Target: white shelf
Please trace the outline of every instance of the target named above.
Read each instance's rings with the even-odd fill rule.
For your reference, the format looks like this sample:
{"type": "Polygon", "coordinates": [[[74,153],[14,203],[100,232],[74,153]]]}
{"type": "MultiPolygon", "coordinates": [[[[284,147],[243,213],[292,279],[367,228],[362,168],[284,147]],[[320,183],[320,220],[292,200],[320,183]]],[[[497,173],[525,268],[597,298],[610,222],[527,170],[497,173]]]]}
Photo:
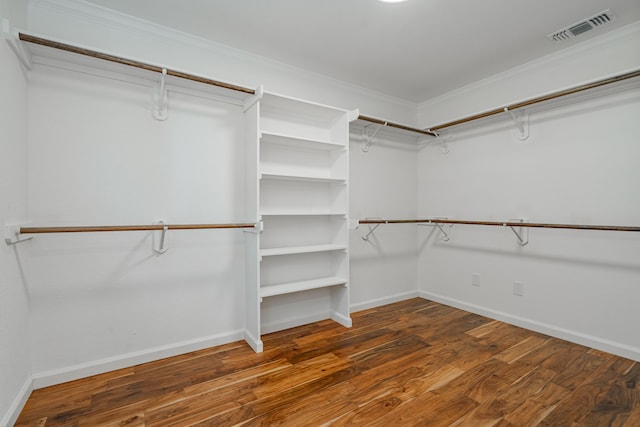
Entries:
{"type": "Polygon", "coordinates": [[[286,283],[264,286],[260,288],[260,297],[268,297],[310,290],[342,285],[346,285],[348,281],[346,279],[338,277],[326,277],[324,278],[303,281],[286,283]]]}
{"type": "Polygon", "coordinates": [[[292,174],[268,173],[261,173],[260,179],[281,180],[306,181],[316,182],[337,183],[345,183],[347,178],[335,178],[323,176],[304,175],[292,174]]]}
{"type": "Polygon", "coordinates": [[[267,110],[274,110],[280,117],[285,117],[289,120],[294,121],[298,118],[303,118],[306,120],[314,120],[323,124],[323,126],[330,127],[333,122],[346,114],[347,111],[333,107],[287,96],[271,92],[265,91],[262,100],[262,107],[263,113],[267,110]]]}
{"type": "Polygon", "coordinates": [[[288,247],[276,248],[260,249],[260,255],[264,257],[273,256],[294,254],[311,253],[345,250],[347,249],[347,245],[329,244],[322,245],[314,245],[306,246],[288,247]]]}
{"type": "Polygon", "coordinates": [[[260,212],[260,216],[345,216],[346,218],[347,212],[329,211],[314,210],[304,211],[297,211],[285,210],[281,211],[273,210],[268,210],[260,212]]]}
{"type": "Polygon", "coordinates": [[[262,132],[261,137],[261,142],[276,144],[296,149],[317,150],[329,151],[332,150],[346,149],[345,145],[337,142],[322,140],[317,140],[298,137],[291,135],[282,134],[270,132],[262,132]]]}

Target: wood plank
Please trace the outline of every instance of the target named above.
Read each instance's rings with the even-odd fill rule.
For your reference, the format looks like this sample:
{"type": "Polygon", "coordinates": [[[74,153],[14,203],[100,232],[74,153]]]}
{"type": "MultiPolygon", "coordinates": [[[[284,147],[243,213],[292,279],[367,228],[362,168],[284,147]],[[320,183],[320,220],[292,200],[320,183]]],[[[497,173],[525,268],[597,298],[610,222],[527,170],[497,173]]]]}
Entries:
{"type": "Polygon", "coordinates": [[[612,384],[608,391],[602,394],[596,403],[590,414],[581,421],[585,426],[594,425],[624,425],[631,415],[632,411],[640,406],[640,364],[636,363],[621,376],[614,379],[612,384]]]}
{"type": "MultiPolygon", "coordinates": [[[[525,367],[530,370],[525,375],[508,385],[504,384],[500,387],[496,387],[494,394],[486,394],[486,399],[473,411],[465,417],[461,425],[474,425],[478,424],[487,425],[496,425],[503,420],[508,421],[508,417],[522,405],[528,402],[531,396],[538,394],[544,388],[548,381],[548,379],[554,375],[552,371],[544,370],[544,368],[535,368],[532,370],[524,365],[520,365],[525,367]]],[[[518,418],[516,425],[525,421],[522,419],[518,418]]]]}
{"type": "Polygon", "coordinates": [[[633,362],[620,358],[611,358],[607,362],[600,365],[565,398],[552,412],[541,421],[540,425],[545,426],[555,426],[561,424],[580,424],[582,420],[589,416],[597,404],[608,392],[616,378],[622,376],[624,372],[633,362]]]}
{"type": "Polygon", "coordinates": [[[558,405],[571,391],[551,383],[546,383],[542,389],[532,395],[512,412],[505,415],[504,419],[514,425],[518,426],[536,425],[558,406],[558,405]]]}
{"type": "Polygon", "coordinates": [[[516,361],[525,356],[537,348],[541,346],[546,342],[546,338],[535,337],[531,336],[521,341],[515,345],[495,356],[496,359],[501,360],[505,362],[510,364],[516,361]]]}

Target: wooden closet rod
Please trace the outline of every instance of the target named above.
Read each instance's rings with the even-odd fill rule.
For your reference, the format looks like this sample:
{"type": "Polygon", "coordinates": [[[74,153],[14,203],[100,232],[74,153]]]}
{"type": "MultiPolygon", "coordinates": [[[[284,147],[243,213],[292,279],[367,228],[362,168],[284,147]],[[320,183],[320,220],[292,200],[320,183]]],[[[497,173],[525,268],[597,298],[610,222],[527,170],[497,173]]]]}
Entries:
{"type": "Polygon", "coordinates": [[[229,224],[180,224],[174,225],[164,224],[142,225],[106,226],[96,226],[42,227],[20,227],[20,234],[65,233],[90,232],[134,231],[147,231],[164,230],[165,227],[170,230],[216,229],[226,229],[249,228],[254,228],[255,224],[251,223],[233,223],[229,224]]]}
{"type": "Polygon", "coordinates": [[[517,103],[498,108],[471,116],[435,126],[427,128],[433,132],[450,127],[495,115],[504,113],[507,110],[513,110],[534,104],[562,97],[614,83],[622,81],[640,76],[640,70],[636,70],[612,77],[585,84],[564,90],[552,93],[517,103]]]}
{"type": "MultiPolygon", "coordinates": [[[[57,42],[27,34],[19,33],[19,39],[22,41],[36,44],[61,50],[92,57],[154,72],[163,73],[163,67],[144,63],[104,53],[57,42]]],[[[256,90],[198,76],[178,71],[166,69],[166,74],[172,76],[205,84],[254,95],[256,90]]]]}
{"type": "Polygon", "coordinates": [[[621,231],[640,232],[640,227],[628,226],[583,225],[571,224],[528,223],[515,222],[511,221],[502,222],[488,221],[455,220],[443,219],[405,219],[395,220],[373,219],[361,219],[358,224],[407,224],[411,223],[434,224],[453,224],[476,225],[492,226],[515,227],[549,228],[558,229],[596,230],[609,231],[621,231]]]}
{"type": "Polygon", "coordinates": [[[437,134],[433,132],[426,130],[415,128],[400,124],[389,122],[382,120],[370,117],[360,115],[358,118],[360,120],[368,121],[373,123],[408,131],[425,135],[433,136],[437,136],[437,134]]]}

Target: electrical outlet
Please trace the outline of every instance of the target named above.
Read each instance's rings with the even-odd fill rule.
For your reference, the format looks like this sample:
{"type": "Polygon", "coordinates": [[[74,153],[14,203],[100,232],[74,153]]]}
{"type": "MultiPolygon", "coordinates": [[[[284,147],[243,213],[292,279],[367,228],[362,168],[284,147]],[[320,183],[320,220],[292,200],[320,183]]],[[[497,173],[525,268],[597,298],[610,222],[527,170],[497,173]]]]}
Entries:
{"type": "Polygon", "coordinates": [[[472,286],[480,287],[480,274],[472,274],[471,282],[472,286]]]}
{"type": "Polygon", "coordinates": [[[524,296],[524,287],[523,283],[518,281],[514,281],[513,284],[513,295],[520,296],[524,296]]]}

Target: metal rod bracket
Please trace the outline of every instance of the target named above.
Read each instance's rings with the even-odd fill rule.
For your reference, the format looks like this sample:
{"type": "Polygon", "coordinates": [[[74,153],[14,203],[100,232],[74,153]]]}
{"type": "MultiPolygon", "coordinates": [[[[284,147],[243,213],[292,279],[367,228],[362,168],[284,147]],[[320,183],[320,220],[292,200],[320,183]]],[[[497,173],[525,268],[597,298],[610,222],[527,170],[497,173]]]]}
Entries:
{"type": "Polygon", "coordinates": [[[167,69],[163,67],[162,74],[158,83],[157,90],[154,96],[154,100],[153,115],[157,120],[162,121],[166,120],[168,116],[168,99],[166,83],[167,69]]]}
{"type": "Polygon", "coordinates": [[[387,126],[388,122],[384,122],[384,124],[378,124],[375,130],[372,135],[369,135],[367,131],[368,127],[373,126],[373,124],[365,126],[363,129],[363,137],[365,141],[361,149],[363,153],[364,152],[368,152],[372,143],[373,139],[377,134],[382,127],[387,126]]]}
{"type": "MultiPolygon", "coordinates": [[[[516,237],[519,245],[525,247],[529,242],[529,227],[517,227],[518,231],[513,225],[506,224],[502,224],[509,227],[516,237]]],[[[512,219],[508,222],[518,222],[522,223],[527,222],[523,219],[512,219]]]]}
{"type": "Polygon", "coordinates": [[[452,224],[441,224],[438,220],[445,220],[449,218],[433,218],[425,222],[417,224],[420,226],[434,226],[438,228],[441,233],[441,240],[446,242],[450,241],[451,237],[451,232],[452,224]],[[445,225],[448,227],[445,230],[445,225]]]}
{"type": "Polygon", "coordinates": [[[380,222],[379,224],[375,224],[372,228],[370,224],[368,233],[365,234],[367,235],[362,236],[362,239],[365,241],[369,241],[369,236],[381,225],[383,225],[380,222]]]}
{"type": "Polygon", "coordinates": [[[444,228],[442,224],[435,223],[437,224],[434,225],[436,225],[442,234],[442,240],[446,242],[450,241],[451,235],[450,237],[450,233],[451,225],[448,226],[449,230],[447,232],[444,228]]]}
{"type": "Polygon", "coordinates": [[[154,233],[153,251],[158,255],[164,254],[169,248],[168,245],[168,235],[169,225],[163,221],[157,221],[155,224],[163,225],[163,228],[154,233]]]}
{"type": "MultiPolygon", "coordinates": [[[[373,227],[370,223],[368,226],[369,231],[363,236],[362,235],[362,240],[367,241],[369,241],[369,238],[372,233],[374,233],[377,228],[384,223],[385,224],[389,223],[385,219],[384,222],[378,223],[373,225],[373,227]]],[[[367,220],[383,220],[380,218],[364,218],[367,220]]]]}
{"type": "Polygon", "coordinates": [[[436,143],[439,143],[441,147],[441,150],[443,154],[449,154],[451,150],[453,135],[452,133],[448,133],[444,136],[443,133],[436,133],[436,143]]]}
{"type": "Polygon", "coordinates": [[[519,133],[519,139],[524,140],[528,139],[529,135],[529,113],[522,110],[515,112],[508,107],[504,107],[504,111],[509,114],[515,126],[519,133]]]}
{"type": "Polygon", "coordinates": [[[4,230],[4,234],[5,234],[4,238],[6,245],[16,245],[16,244],[31,240],[33,239],[33,236],[26,237],[20,233],[20,226],[5,226],[4,230]]]}
{"type": "Polygon", "coordinates": [[[259,221],[255,223],[253,228],[249,229],[246,229],[242,230],[246,233],[259,234],[263,231],[263,222],[261,221],[259,221]]]}

